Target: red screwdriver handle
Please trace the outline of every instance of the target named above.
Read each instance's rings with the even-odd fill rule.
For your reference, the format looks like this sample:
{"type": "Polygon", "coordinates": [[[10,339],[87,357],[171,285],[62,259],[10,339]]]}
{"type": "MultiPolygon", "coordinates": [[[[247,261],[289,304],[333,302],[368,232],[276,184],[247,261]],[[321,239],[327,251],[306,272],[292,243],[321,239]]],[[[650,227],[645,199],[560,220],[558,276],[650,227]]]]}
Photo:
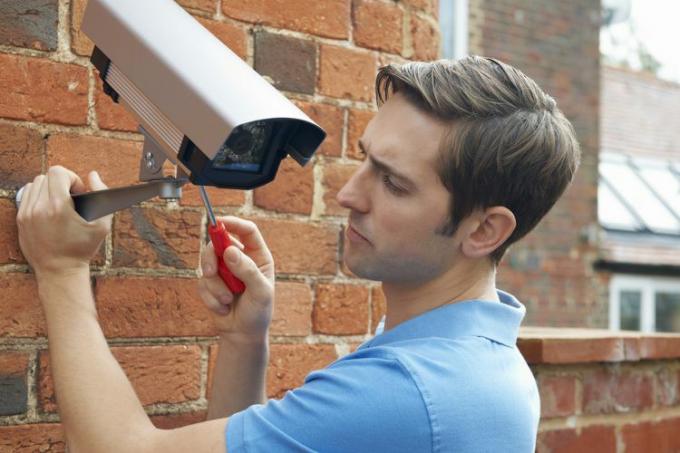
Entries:
{"type": "Polygon", "coordinates": [[[245,285],[243,282],[233,275],[224,262],[224,251],[232,244],[224,224],[218,220],[217,225],[209,225],[208,231],[213,245],[218,263],[218,273],[232,293],[237,294],[242,294],[245,290],[245,285]]]}

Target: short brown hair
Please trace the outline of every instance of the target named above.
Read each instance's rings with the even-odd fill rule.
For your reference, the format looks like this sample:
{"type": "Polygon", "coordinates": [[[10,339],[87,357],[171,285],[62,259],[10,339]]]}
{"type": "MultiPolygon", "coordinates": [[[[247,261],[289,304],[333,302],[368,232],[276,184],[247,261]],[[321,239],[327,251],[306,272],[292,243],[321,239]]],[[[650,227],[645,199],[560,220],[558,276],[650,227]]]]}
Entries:
{"type": "Polygon", "coordinates": [[[438,173],[443,184],[451,194],[449,217],[440,232],[446,235],[453,235],[459,223],[475,210],[500,205],[511,209],[518,224],[508,240],[491,254],[491,258],[497,265],[509,246],[533,229],[554,204],[572,180],[580,161],[580,148],[571,124],[557,107],[554,99],[543,92],[535,82],[516,68],[492,58],[470,56],[457,61],[411,62],[400,65],[391,64],[380,68],[374,85],[379,103],[385,102],[391,92],[399,92],[420,109],[452,124],[440,142],[438,173]]]}

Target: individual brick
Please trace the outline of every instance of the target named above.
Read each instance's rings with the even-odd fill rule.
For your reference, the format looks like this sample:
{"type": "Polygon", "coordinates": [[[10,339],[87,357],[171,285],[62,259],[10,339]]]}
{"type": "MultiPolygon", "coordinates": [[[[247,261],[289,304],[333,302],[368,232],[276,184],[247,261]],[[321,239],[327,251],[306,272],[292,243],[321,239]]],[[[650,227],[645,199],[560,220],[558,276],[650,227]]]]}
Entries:
{"type": "Polygon", "coordinates": [[[374,82],[377,70],[377,61],[374,54],[364,51],[328,45],[320,45],[320,63],[318,87],[318,91],[322,94],[333,97],[368,102],[374,101],[374,82]]]}
{"type": "Polygon", "coordinates": [[[41,305],[38,296],[37,286],[33,274],[15,273],[0,273],[0,338],[33,338],[46,336],[46,325],[41,305]]]}
{"type": "Polygon", "coordinates": [[[0,415],[13,415],[22,414],[27,411],[27,378],[29,359],[28,354],[24,352],[6,351],[0,351],[0,415]]]}
{"type": "Polygon", "coordinates": [[[325,131],[327,135],[316,153],[328,156],[340,157],[342,149],[342,141],[344,118],[344,111],[342,108],[328,104],[310,103],[302,101],[293,101],[296,105],[325,131]]]}
{"type": "Polygon", "coordinates": [[[305,336],[311,334],[312,293],[308,284],[295,282],[276,282],[275,292],[276,294],[273,313],[273,318],[270,327],[270,335],[291,336],[305,336]]]}
{"type": "Polygon", "coordinates": [[[349,37],[350,14],[350,0],[327,0],[323,2],[300,0],[230,0],[222,2],[222,12],[229,17],[248,22],[309,33],[320,36],[332,38],[345,39],[349,37]]]}
{"type": "Polygon", "coordinates": [[[398,4],[372,0],[354,0],[352,4],[353,35],[355,43],[359,46],[394,53],[401,53],[403,46],[403,26],[404,14],[398,4]]]}
{"type": "Polygon", "coordinates": [[[368,290],[364,287],[356,285],[332,284],[319,284],[316,289],[316,298],[312,315],[314,332],[318,333],[338,335],[347,335],[366,334],[368,323],[368,290]]]}
{"type": "Polygon", "coordinates": [[[303,385],[305,377],[311,372],[326,367],[337,358],[333,344],[272,344],[271,348],[269,365],[267,369],[267,393],[270,398],[282,398],[287,391],[303,385]]]}
{"type": "Polygon", "coordinates": [[[580,452],[617,453],[615,432],[613,426],[597,425],[582,428],[578,430],[570,428],[545,431],[539,432],[536,449],[537,453],[557,453],[580,452]]]}
{"type": "Polygon", "coordinates": [[[574,376],[539,374],[538,385],[540,394],[541,406],[541,417],[545,419],[549,418],[569,416],[574,414],[576,409],[576,377],[574,376]]]}
{"type": "Polygon", "coordinates": [[[413,48],[413,55],[406,57],[411,57],[418,60],[428,61],[437,59],[438,55],[439,41],[440,37],[438,27],[432,22],[422,18],[415,14],[410,14],[410,29],[413,48]]]}
{"type": "Polygon", "coordinates": [[[26,424],[11,426],[0,426],[0,452],[25,453],[39,452],[52,453],[62,453],[66,451],[66,446],[61,425],[50,423],[39,423],[37,424],[26,424]]]}
{"type": "Polygon", "coordinates": [[[75,64],[60,63],[40,58],[4,54],[0,54],[0,65],[3,69],[0,73],[0,117],[18,120],[69,125],[87,125],[88,105],[88,76],[86,68],[75,64]]]}
{"type": "Polygon", "coordinates": [[[42,135],[37,130],[6,124],[0,124],[0,158],[0,188],[9,190],[18,189],[25,184],[32,181],[42,170],[42,160],[44,149],[44,141],[42,135]]]}
{"type": "Polygon", "coordinates": [[[254,69],[263,76],[267,76],[272,80],[275,87],[282,90],[309,94],[313,94],[315,89],[317,49],[316,44],[308,40],[300,39],[262,31],[258,31],[255,35],[254,69]]]}
{"type": "Polygon", "coordinates": [[[302,167],[291,157],[287,157],[282,161],[275,179],[270,183],[254,190],[253,200],[255,205],[264,209],[282,212],[304,214],[310,214],[312,209],[314,189],[313,161],[302,167]]]}
{"type": "Polygon", "coordinates": [[[4,0],[0,5],[0,44],[11,46],[28,48],[45,51],[55,51],[57,46],[58,0],[4,0]]]}
{"type": "Polygon", "coordinates": [[[70,25],[71,43],[71,48],[74,53],[83,56],[90,56],[93,50],[94,44],[81,29],[81,26],[85,10],[87,4],[87,0],[72,0],[71,5],[71,21],[70,25]]]}
{"type": "Polygon", "coordinates": [[[282,274],[287,273],[313,275],[336,275],[337,265],[338,229],[334,225],[305,223],[290,220],[257,218],[252,220],[258,225],[273,255],[276,265],[277,273],[282,274]]]}

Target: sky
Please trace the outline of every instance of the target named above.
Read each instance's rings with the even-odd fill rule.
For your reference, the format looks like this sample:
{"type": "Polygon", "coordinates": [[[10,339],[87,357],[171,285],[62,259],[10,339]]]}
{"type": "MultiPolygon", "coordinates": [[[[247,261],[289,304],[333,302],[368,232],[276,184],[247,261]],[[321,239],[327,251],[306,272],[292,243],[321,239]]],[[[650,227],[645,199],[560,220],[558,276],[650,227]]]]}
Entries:
{"type": "Polygon", "coordinates": [[[636,56],[637,42],[641,43],[653,57],[659,61],[662,65],[658,73],[659,77],[680,83],[680,50],[678,46],[680,42],[680,0],[631,0],[631,14],[628,21],[603,27],[601,34],[600,47],[603,54],[619,59],[626,59],[633,68],[639,68],[639,62],[636,56]]]}

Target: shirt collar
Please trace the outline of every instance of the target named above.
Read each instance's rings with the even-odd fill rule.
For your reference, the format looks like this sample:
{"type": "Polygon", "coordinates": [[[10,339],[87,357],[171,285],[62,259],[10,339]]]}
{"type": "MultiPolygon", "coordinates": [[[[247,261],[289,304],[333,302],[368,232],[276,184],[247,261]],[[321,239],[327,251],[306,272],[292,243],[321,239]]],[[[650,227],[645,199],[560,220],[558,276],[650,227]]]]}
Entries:
{"type": "Polygon", "coordinates": [[[362,344],[358,349],[388,344],[394,342],[418,338],[437,337],[452,339],[465,336],[480,336],[513,347],[516,343],[520,325],[526,311],[525,307],[512,295],[500,290],[496,290],[501,303],[482,300],[467,300],[441,306],[423,313],[399,324],[384,333],[384,316],[376,330],[376,336],[362,344]]]}

